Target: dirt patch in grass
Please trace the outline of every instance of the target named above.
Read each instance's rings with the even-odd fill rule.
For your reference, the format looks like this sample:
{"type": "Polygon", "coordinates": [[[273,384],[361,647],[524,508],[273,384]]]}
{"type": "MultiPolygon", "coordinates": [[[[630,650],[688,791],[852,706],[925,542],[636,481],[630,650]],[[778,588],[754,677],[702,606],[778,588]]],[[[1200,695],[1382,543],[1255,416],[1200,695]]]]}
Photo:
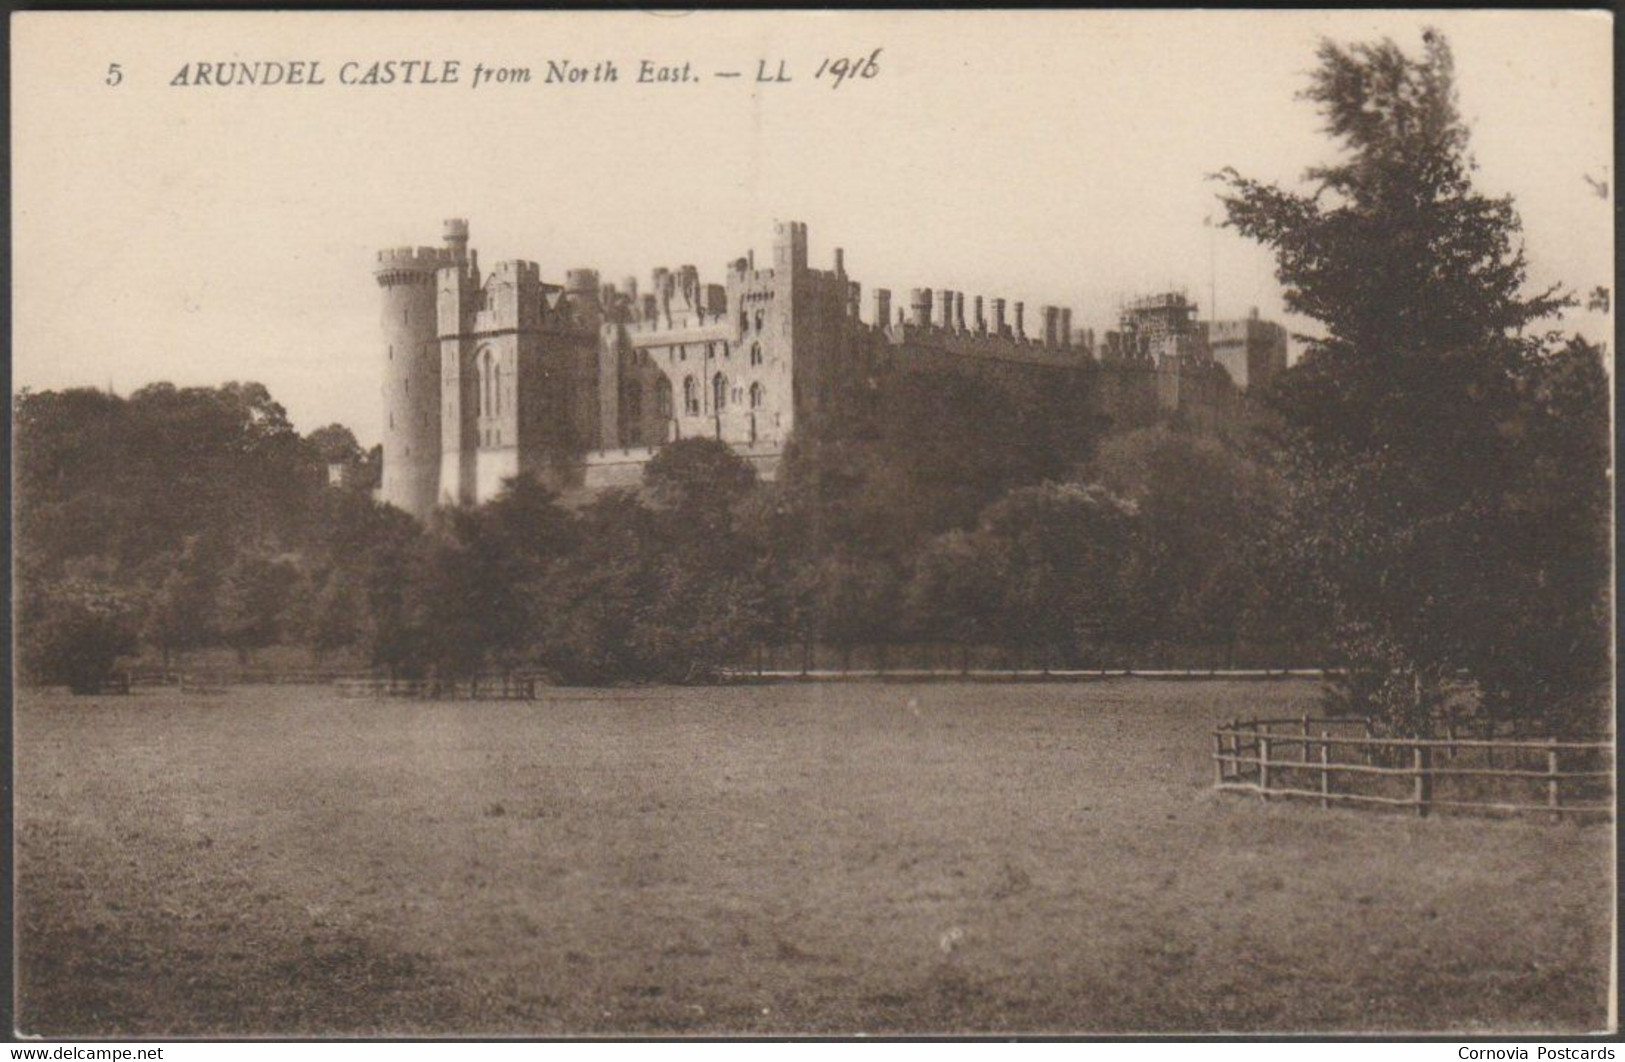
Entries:
{"type": "Polygon", "coordinates": [[[41,1035],[813,1033],[1240,1031],[1590,1031],[1605,1024],[1611,923],[1611,834],[1608,827],[1391,815],[1253,803],[1212,793],[1209,727],[1231,716],[1292,714],[1314,702],[1310,683],[1163,683],[1130,680],[1072,685],[838,685],[630,691],[635,699],[570,691],[534,704],[345,701],[320,690],[238,690],[224,697],[24,698],[17,714],[21,1028],[41,1035]]]}

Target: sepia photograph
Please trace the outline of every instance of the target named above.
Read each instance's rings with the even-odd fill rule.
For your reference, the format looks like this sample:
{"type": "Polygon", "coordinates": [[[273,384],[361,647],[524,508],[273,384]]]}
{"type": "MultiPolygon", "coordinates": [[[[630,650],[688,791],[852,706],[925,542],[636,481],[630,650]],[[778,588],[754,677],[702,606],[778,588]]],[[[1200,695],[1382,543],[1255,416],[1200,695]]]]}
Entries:
{"type": "Polygon", "coordinates": [[[10,13],[13,1039],[45,1041],[1241,1037],[1610,1037],[1617,1031],[1614,515],[1614,19],[1608,10],[54,11],[10,13]]]}

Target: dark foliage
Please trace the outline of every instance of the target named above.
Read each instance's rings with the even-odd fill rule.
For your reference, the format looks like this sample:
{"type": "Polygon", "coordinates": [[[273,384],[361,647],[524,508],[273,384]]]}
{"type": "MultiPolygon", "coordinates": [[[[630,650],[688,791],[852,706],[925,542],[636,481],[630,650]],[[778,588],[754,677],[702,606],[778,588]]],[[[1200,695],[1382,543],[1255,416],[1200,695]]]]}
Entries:
{"type": "Polygon", "coordinates": [[[1309,170],[1310,191],[1294,192],[1226,173],[1229,224],[1273,249],[1289,308],[1317,320],[1324,329],[1275,391],[1288,503],[1283,544],[1300,594],[1317,605],[1339,640],[1351,674],[1342,699],[1355,707],[1384,714],[1400,729],[1424,729],[1445,700],[1445,687],[1464,672],[1478,684],[1486,710],[1555,726],[1570,725],[1606,667],[1606,563],[1599,545],[1605,533],[1608,461],[1606,383],[1595,351],[1580,344],[1563,349],[1533,327],[1568,303],[1558,291],[1525,294],[1526,269],[1513,203],[1473,190],[1466,128],[1456,109],[1451,54],[1442,36],[1429,32],[1420,57],[1407,56],[1393,41],[1346,47],[1326,42],[1305,97],[1316,104],[1344,153],[1335,163],[1309,170]]]}

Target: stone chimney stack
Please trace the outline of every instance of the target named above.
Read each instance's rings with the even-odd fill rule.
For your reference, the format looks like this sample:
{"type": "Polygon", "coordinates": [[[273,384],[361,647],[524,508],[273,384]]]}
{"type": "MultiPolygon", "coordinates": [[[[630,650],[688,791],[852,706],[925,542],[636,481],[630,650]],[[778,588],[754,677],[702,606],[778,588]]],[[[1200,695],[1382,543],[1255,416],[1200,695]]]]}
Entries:
{"type": "Polygon", "coordinates": [[[979,334],[986,334],[986,321],[984,315],[984,301],[982,296],[975,296],[973,301],[974,323],[975,331],[979,334]]]}
{"type": "Polygon", "coordinates": [[[1060,325],[1061,345],[1065,348],[1071,348],[1073,344],[1072,321],[1072,309],[1063,307],[1060,312],[1060,325]]]}
{"type": "Polygon", "coordinates": [[[1054,348],[1059,347],[1059,311],[1057,307],[1045,304],[1041,307],[1042,333],[1042,342],[1045,347],[1054,348]]]}
{"type": "Polygon", "coordinates": [[[921,328],[929,328],[931,321],[933,296],[932,289],[911,289],[911,323],[915,326],[921,328]]]}
{"type": "Polygon", "coordinates": [[[1024,302],[1018,301],[1014,303],[1014,334],[1017,339],[1026,339],[1024,327],[1024,302]]]}
{"type": "Polygon", "coordinates": [[[1006,331],[1006,300],[1002,298],[993,298],[992,302],[993,320],[993,333],[998,336],[1003,336],[1006,331]]]}
{"type": "Polygon", "coordinates": [[[879,327],[884,328],[890,325],[891,294],[888,289],[876,289],[874,293],[875,299],[875,312],[874,323],[879,327]]]}

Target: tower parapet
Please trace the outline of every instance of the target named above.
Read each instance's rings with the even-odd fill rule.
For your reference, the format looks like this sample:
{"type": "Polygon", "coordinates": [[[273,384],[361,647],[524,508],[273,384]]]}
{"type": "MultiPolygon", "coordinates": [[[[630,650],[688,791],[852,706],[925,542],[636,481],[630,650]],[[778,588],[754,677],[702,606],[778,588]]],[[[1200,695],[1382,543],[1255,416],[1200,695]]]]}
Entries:
{"type": "Polygon", "coordinates": [[[377,253],[374,274],[380,286],[387,287],[400,284],[432,283],[435,273],[443,266],[454,264],[453,254],[449,249],[419,246],[382,250],[377,253]]]}

